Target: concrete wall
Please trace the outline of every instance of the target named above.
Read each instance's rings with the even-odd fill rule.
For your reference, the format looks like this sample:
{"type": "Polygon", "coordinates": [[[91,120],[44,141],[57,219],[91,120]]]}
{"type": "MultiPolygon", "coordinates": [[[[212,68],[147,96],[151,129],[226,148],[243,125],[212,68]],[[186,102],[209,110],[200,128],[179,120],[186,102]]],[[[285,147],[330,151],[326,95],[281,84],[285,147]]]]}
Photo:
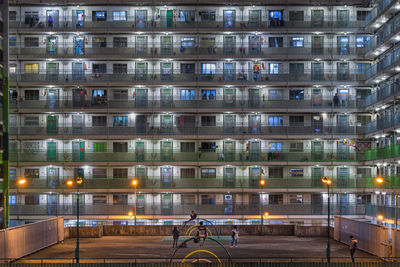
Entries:
{"type": "MultiPolygon", "coordinates": [[[[79,227],[79,237],[82,238],[99,238],[103,236],[103,228],[102,226],[88,227],[81,227],[83,226],[79,227]]],[[[77,231],[76,227],[68,227],[66,228],[65,229],[66,235],[71,238],[76,237],[77,231]]]]}

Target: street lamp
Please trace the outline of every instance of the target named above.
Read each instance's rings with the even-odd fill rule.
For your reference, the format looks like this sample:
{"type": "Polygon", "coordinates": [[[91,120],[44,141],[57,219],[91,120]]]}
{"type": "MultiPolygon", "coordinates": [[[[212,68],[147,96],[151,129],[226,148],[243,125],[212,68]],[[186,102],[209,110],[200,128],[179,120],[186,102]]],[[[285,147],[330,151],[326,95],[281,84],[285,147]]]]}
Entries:
{"type": "Polygon", "coordinates": [[[326,252],[327,262],[330,263],[330,228],[329,230],[330,224],[330,188],[333,182],[332,180],[325,176],[321,178],[321,181],[327,185],[328,191],[328,219],[327,236],[327,245],[326,252]]]}
{"type": "Polygon", "coordinates": [[[261,188],[260,199],[259,208],[259,212],[261,219],[261,235],[263,235],[263,223],[264,225],[263,221],[262,206],[262,199],[263,189],[266,183],[267,182],[263,179],[260,179],[259,183],[261,188]]]}
{"type": "Polygon", "coordinates": [[[267,225],[268,223],[267,221],[269,214],[268,212],[265,212],[264,215],[267,225]]]}
{"type": "Polygon", "coordinates": [[[392,188],[394,192],[395,200],[395,216],[394,214],[395,220],[395,228],[397,229],[398,222],[397,219],[397,213],[398,203],[397,199],[398,197],[397,193],[397,189],[394,184],[387,180],[386,180],[381,176],[377,176],[375,179],[376,183],[381,184],[385,183],[389,184],[392,188]]]}
{"type": "Polygon", "coordinates": [[[138,179],[133,179],[132,181],[132,185],[134,188],[134,204],[135,202],[134,209],[134,229],[136,233],[137,217],[137,187],[139,182],[138,179]]]}
{"type": "Polygon", "coordinates": [[[26,184],[27,183],[27,179],[24,177],[20,178],[17,180],[17,182],[18,186],[22,186],[26,184]]]}
{"type": "Polygon", "coordinates": [[[378,221],[382,222],[380,223],[383,224],[384,218],[384,216],[380,214],[377,216],[378,221]]]}
{"type": "Polygon", "coordinates": [[[76,197],[77,203],[77,216],[76,214],[77,220],[77,225],[76,230],[77,228],[76,241],[76,247],[75,251],[76,263],[79,263],[79,190],[80,186],[83,182],[83,180],[81,177],[77,177],[75,180],[71,179],[70,179],[66,181],[66,185],[71,187],[72,186],[76,183],[77,187],[77,199],[76,197]]]}

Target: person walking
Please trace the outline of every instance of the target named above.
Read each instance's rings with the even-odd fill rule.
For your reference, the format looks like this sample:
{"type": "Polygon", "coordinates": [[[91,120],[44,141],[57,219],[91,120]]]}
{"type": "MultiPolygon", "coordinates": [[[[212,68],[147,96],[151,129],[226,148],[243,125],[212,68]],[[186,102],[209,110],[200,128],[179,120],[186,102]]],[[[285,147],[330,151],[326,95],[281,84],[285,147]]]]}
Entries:
{"type": "Polygon", "coordinates": [[[236,248],[238,245],[238,241],[239,233],[237,227],[238,226],[234,226],[232,230],[232,240],[231,247],[235,246],[236,248]]]}
{"type": "Polygon", "coordinates": [[[203,224],[202,220],[199,224],[199,227],[198,225],[196,235],[195,240],[196,238],[199,243],[200,247],[203,247],[204,243],[207,238],[207,227],[203,225],[203,224]]]}
{"type": "Polygon", "coordinates": [[[173,238],[173,244],[172,248],[176,247],[177,249],[178,245],[178,242],[180,234],[176,226],[175,226],[172,232],[173,238]]]}
{"type": "Polygon", "coordinates": [[[197,214],[192,210],[190,215],[190,219],[189,220],[184,222],[184,226],[185,225],[191,221],[195,220],[197,218],[197,214]]]}
{"type": "Polygon", "coordinates": [[[357,239],[353,238],[355,237],[351,235],[351,237],[350,235],[351,243],[349,247],[351,258],[351,259],[353,263],[355,262],[354,257],[355,252],[357,249],[358,242],[357,239]]]}

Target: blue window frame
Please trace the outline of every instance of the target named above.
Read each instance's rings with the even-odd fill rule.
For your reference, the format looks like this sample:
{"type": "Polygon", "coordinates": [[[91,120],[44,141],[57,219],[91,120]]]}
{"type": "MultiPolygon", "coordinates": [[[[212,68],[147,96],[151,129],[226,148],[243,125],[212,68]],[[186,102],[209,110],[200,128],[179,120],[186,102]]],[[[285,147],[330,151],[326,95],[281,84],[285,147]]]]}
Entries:
{"type": "Polygon", "coordinates": [[[195,90],[191,89],[181,89],[180,92],[180,100],[195,100],[195,90]]]}
{"type": "Polygon", "coordinates": [[[269,122],[269,126],[283,126],[283,120],[282,116],[269,116],[268,120],[269,122]]]}
{"type": "Polygon", "coordinates": [[[202,74],[215,74],[216,72],[216,64],[214,63],[203,63],[202,66],[202,74]]]}
{"type": "Polygon", "coordinates": [[[273,142],[269,144],[270,151],[277,152],[281,152],[282,150],[282,143],[280,142],[273,142]]]}
{"type": "Polygon", "coordinates": [[[126,116],[114,116],[113,119],[113,126],[120,127],[124,127],[128,126],[128,117],[126,116]]]}

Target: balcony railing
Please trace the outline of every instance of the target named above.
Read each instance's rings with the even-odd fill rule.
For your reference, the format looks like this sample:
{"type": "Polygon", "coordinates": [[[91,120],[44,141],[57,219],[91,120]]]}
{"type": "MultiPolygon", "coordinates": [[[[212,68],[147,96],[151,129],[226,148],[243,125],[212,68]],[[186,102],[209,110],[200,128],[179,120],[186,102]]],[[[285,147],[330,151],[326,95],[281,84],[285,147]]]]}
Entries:
{"type": "Polygon", "coordinates": [[[371,134],[378,131],[382,131],[386,129],[400,127],[400,115],[399,111],[398,111],[391,115],[387,115],[383,116],[377,120],[375,120],[369,123],[365,126],[365,133],[367,134],[371,134]]]}
{"type": "MultiPolygon", "coordinates": [[[[177,189],[260,189],[259,176],[255,177],[240,176],[234,177],[224,177],[204,178],[198,179],[194,178],[170,177],[162,177],[151,176],[139,179],[138,190],[177,189]]],[[[321,181],[320,177],[307,177],[302,177],[265,178],[266,184],[263,190],[267,192],[272,189],[303,189],[307,190],[320,189],[326,189],[326,185],[321,181]]],[[[64,191],[72,189],[66,185],[66,181],[72,177],[39,177],[37,178],[29,178],[26,184],[20,187],[15,179],[11,179],[10,188],[14,190],[21,188],[26,192],[30,190],[48,189],[64,191]]],[[[90,192],[94,190],[102,189],[106,190],[111,189],[125,189],[130,192],[132,190],[131,179],[126,178],[106,177],[102,178],[92,177],[84,177],[84,182],[80,187],[81,192],[90,192]]],[[[333,179],[335,182],[332,189],[369,189],[382,188],[391,189],[389,185],[382,186],[375,184],[375,177],[348,177],[341,179],[342,178],[333,179]]],[[[400,185],[400,183],[396,177],[385,177],[396,185],[400,185]]]]}
{"type": "MultiPolygon", "coordinates": [[[[368,107],[368,106],[376,104],[378,102],[383,101],[389,98],[390,97],[397,97],[400,93],[400,85],[399,83],[395,81],[390,81],[392,82],[382,84],[378,90],[365,98],[365,106],[368,107]]],[[[391,101],[393,101],[392,98],[391,101]]]]}
{"type": "Polygon", "coordinates": [[[123,152],[87,152],[79,150],[75,152],[69,151],[55,151],[51,150],[43,151],[35,151],[37,152],[22,150],[24,151],[10,151],[10,162],[93,162],[240,162],[244,163],[261,162],[301,162],[305,163],[324,162],[358,162],[364,160],[364,153],[357,151],[324,151],[316,152],[312,151],[294,152],[284,150],[279,152],[273,151],[260,150],[255,152],[251,151],[239,151],[225,152],[221,150],[211,151],[188,152],[155,150],[149,151],[123,152]]]}
{"type": "Polygon", "coordinates": [[[365,26],[366,26],[370,24],[372,20],[373,20],[382,14],[388,6],[396,3],[398,1],[394,0],[381,0],[375,8],[371,10],[367,16],[366,15],[365,26]]]}
{"type": "Polygon", "coordinates": [[[176,19],[170,21],[154,20],[150,17],[146,20],[136,21],[135,16],[128,16],[126,21],[92,21],[96,19],[86,15],[84,21],[77,21],[75,17],[60,16],[58,21],[54,19],[51,23],[47,21],[47,18],[41,16],[36,19],[31,21],[10,21],[10,29],[25,29],[54,31],[88,30],[101,28],[107,30],[118,30],[122,29],[141,32],[145,31],[183,29],[182,30],[198,29],[231,30],[256,30],[274,28],[308,28],[312,29],[325,28],[360,28],[364,26],[363,21],[357,21],[355,15],[345,20],[339,20],[335,17],[325,16],[322,19],[314,20],[309,16],[305,16],[304,21],[293,21],[272,19],[270,20],[260,20],[256,22],[249,22],[248,16],[243,16],[239,21],[238,16],[232,18],[228,21],[223,22],[223,16],[216,16],[216,21],[198,21],[194,18],[189,21],[179,21],[176,19]]]}
{"type": "MultiPolygon", "coordinates": [[[[371,149],[365,151],[365,160],[381,160],[393,158],[399,158],[400,156],[400,143],[396,145],[390,146],[382,148],[371,149]]],[[[396,184],[400,183],[396,179],[396,184]]]]}
{"type": "Polygon", "coordinates": [[[256,74],[252,72],[241,70],[232,70],[232,72],[217,72],[213,74],[182,74],[162,73],[155,71],[150,74],[146,73],[140,74],[130,71],[127,73],[97,73],[87,74],[83,72],[77,72],[67,71],[63,73],[54,73],[43,71],[36,73],[23,73],[10,75],[10,82],[43,83],[47,84],[52,83],[63,83],[61,84],[71,83],[84,84],[113,82],[130,84],[133,82],[144,84],[164,84],[179,83],[183,82],[188,83],[212,83],[214,84],[231,82],[233,84],[242,84],[246,83],[263,84],[266,82],[279,82],[283,83],[290,82],[361,82],[365,81],[365,74],[360,74],[350,73],[349,70],[336,72],[314,73],[286,73],[268,74],[266,73],[256,74]]]}
{"type": "Polygon", "coordinates": [[[56,128],[38,127],[13,127],[9,130],[11,135],[25,136],[50,137],[55,138],[65,136],[106,136],[110,135],[117,136],[150,136],[154,135],[173,136],[189,135],[198,136],[216,136],[220,135],[225,136],[251,136],[280,135],[284,136],[288,135],[299,136],[334,136],[364,134],[364,127],[352,126],[325,126],[321,125],[315,126],[263,126],[256,128],[245,126],[204,126],[200,127],[196,126],[174,126],[166,127],[154,126],[149,126],[139,127],[126,127],[122,126],[106,127],[108,126],[83,127],[61,126],[56,128]]]}
{"type": "Polygon", "coordinates": [[[382,28],[377,31],[375,37],[371,38],[367,44],[366,47],[367,52],[369,52],[373,50],[379,45],[383,43],[398,32],[400,29],[400,16],[396,16],[384,24],[382,28]]]}
{"type": "Polygon", "coordinates": [[[53,45],[51,49],[45,47],[24,47],[23,44],[18,44],[14,47],[10,47],[10,55],[18,56],[22,58],[25,56],[30,58],[33,57],[39,58],[46,57],[56,58],[71,57],[87,57],[112,55],[114,58],[119,56],[125,58],[176,58],[209,58],[222,57],[239,58],[260,57],[279,58],[286,54],[296,58],[300,58],[305,56],[314,57],[318,56],[322,57],[351,56],[364,56],[365,52],[365,48],[356,48],[356,43],[350,43],[342,47],[337,47],[337,43],[325,43],[323,48],[312,48],[312,43],[304,43],[302,47],[266,47],[247,45],[249,46],[241,46],[234,43],[229,46],[224,48],[224,43],[216,43],[212,45],[204,45],[189,47],[185,47],[175,44],[164,45],[159,43],[139,44],[128,42],[125,47],[114,47],[114,43],[103,43],[97,47],[86,47],[82,49],[76,50],[73,43],[63,43],[59,45],[53,45]]]}
{"type": "Polygon", "coordinates": [[[301,100],[291,100],[287,99],[277,100],[263,99],[260,97],[252,99],[228,100],[160,100],[161,99],[144,101],[140,100],[110,100],[106,99],[98,100],[94,98],[80,102],[75,101],[71,98],[62,99],[36,100],[27,100],[21,97],[10,101],[10,108],[21,110],[25,109],[34,110],[42,109],[54,111],[61,111],[67,109],[87,110],[90,109],[98,110],[103,109],[130,109],[128,110],[136,109],[144,111],[161,110],[180,110],[215,109],[227,109],[231,110],[236,109],[276,109],[280,110],[295,109],[311,109],[336,110],[359,109],[364,107],[363,101],[350,100],[334,105],[333,98],[329,100],[317,97],[313,100],[309,99],[301,100]]]}
{"type": "Polygon", "coordinates": [[[368,79],[370,79],[385,71],[392,72],[394,73],[394,65],[397,64],[400,59],[400,48],[398,45],[395,49],[385,55],[380,61],[373,65],[367,70],[366,77],[368,79]]]}

